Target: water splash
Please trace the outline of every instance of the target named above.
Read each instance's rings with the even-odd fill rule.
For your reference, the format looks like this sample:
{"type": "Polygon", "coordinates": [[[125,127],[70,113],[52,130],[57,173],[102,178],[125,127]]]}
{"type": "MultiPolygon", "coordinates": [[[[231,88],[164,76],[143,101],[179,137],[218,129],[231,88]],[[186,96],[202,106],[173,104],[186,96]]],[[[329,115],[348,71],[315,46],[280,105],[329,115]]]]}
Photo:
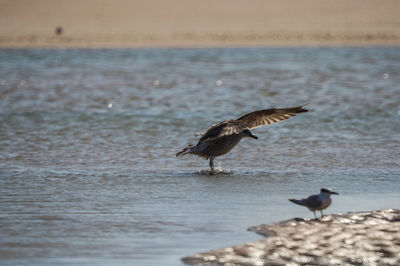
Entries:
{"type": "Polygon", "coordinates": [[[208,170],[197,170],[195,171],[195,175],[229,175],[233,174],[233,171],[230,169],[222,169],[222,167],[220,166],[218,166],[214,168],[214,171],[208,170]]]}

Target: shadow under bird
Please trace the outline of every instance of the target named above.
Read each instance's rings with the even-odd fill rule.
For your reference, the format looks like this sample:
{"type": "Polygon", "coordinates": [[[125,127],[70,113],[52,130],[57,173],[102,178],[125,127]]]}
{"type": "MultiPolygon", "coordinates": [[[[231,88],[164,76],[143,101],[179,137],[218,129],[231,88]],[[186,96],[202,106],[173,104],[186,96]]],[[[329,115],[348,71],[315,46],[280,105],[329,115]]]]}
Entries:
{"type": "Polygon", "coordinates": [[[301,106],[297,107],[287,108],[273,108],[251,112],[240,117],[234,120],[227,120],[214,124],[203,133],[197,133],[196,136],[201,136],[201,137],[196,145],[188,144],[186,147],[176,154],[176,156],[181,156],[187,154],[193,154],[209,160],[209,165],[212,171],[214,171],[214,158],[226,154],[236,146],[243,137],[248,137],[258,139],[250,130],[262,126],[271,124],[285,120],[300,113],[309,111],[301,106]]]}
{"type": "Polygon", "coordinates": [[[331,189],[321,188],[320,193],[321,194],[312,195],[307,198],[302,199],[300,200],[294,199],[290,199],[288,200],[296,204],[307,207],[308,209],[314,213],[315,218],[317,218],[316,215],[316,210],[319,210],[321,213],[321,218],[323,217],[323,213],[322,211],[330,206],[332,202],[331,195],[333,194],[338,195],[339,193],[329,190],[331,189]]]}

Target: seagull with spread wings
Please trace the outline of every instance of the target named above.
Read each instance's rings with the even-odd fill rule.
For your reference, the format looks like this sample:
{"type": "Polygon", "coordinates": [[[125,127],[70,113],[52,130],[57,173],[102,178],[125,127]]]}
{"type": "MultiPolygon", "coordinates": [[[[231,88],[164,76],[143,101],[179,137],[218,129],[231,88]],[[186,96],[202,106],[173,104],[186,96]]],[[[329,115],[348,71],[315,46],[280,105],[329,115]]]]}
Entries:
{"type": "Polygon", "coordinates": [[[255,139],[259,139],[249,130],[262,126],[271,124],[285,120],[298,113],[307,112],[308,110],[304,109],[302,105],[297,107],[287,108],[273,108],[251,112],[242,116],[235,120],[227,120],[214,124],[204,133],[195,134],[202,136],[196,145],[188,144],[186,147],[176,154],[176,156],[181,156],[187,154],[192,154],[197,155],[209,160],[209,165],[212,171],[214,171],[214,158],[226,154],[236,146],[243,137],[250,137],[255,139]]]}

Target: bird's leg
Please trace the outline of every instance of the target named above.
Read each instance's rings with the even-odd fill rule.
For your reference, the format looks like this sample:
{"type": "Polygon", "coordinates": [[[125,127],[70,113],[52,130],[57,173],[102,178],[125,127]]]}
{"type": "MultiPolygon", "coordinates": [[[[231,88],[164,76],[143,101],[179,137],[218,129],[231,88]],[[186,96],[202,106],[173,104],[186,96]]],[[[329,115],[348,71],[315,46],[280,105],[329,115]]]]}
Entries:
{"type": "Polygon", "coordinates": [[[322,210],[320,210],[321,216],[321,218],[324,216],[322,210]]]}
{"type": "Polygon", "coordinates": [[[211,169],[212,172],[214,172],[214,162],[213,164],[214,157],[210,157],[210,160],[209,165],[211,169]]]}
{"type": "Polygon", "coordinates": [[[317,219],[316,213],[314,209],[313,211],[315,219],[317,219]]]}

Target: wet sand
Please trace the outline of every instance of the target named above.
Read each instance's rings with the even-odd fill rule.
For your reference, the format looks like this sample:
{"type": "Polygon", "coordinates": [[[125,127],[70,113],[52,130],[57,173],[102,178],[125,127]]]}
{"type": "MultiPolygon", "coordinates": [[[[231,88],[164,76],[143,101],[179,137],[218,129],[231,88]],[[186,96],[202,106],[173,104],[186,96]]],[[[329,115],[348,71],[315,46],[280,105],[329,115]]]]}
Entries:
{"type": "Polygon", "coordinates": [[[132,0],[99,1],[95,0],[84,0],[72,3],[66,0],[38,0],[34,2],[27,0],[4,1],[0,0],[0,47],[153,47],[195,47],[214,46],[219,47],[321,45],[400,45],[400,17],[397,13],[400,9],[400,2],[395,0],[357,0],[353,1],[341,0],[334,1],[320,0],[304,0],[300,1],[282,0],[254,0],[250,2],[243,0],[196,1],[188,0],[150,0],[146,1],[132,0]],[[54,34],[57,26],[63,26],[62,34],[54,34]]]}
{"type": "Polygon", "coordinates": [[[385,265],[399,265],[400,261],[400,210],[387,209],[376,211],[328,215],[319,220],[306,220],[298,218],[271,225],[262,225],[249,228],[249,231],[253,231],[267,237],[258,241],[210,251],[189,256],[182,259],[185,263],[193,265],[286,265],[385,265]]]}

